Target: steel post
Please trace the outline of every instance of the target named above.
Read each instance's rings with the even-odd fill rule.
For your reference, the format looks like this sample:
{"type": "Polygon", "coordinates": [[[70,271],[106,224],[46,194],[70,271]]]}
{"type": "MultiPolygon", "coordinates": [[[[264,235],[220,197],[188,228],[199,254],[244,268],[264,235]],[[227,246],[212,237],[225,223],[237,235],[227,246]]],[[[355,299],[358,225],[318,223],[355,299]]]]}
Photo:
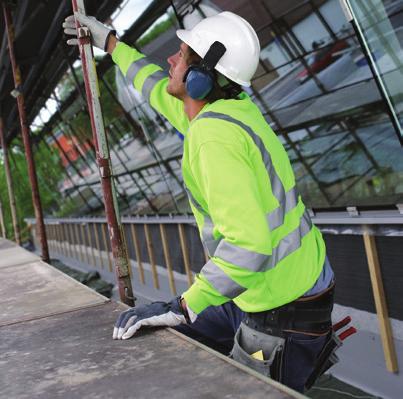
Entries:
{"type": "Polygon", "coordinates": [[[0,223],[2,238],[7,238],[6,235],[6,230],[5,226],[4,221],[3,207],[1,201],[0,202],[0,223]]]}
{"type": "MultiPolygon", "coordinates": [[[[106,138],[103,117],[100,103],[94,57],[91,45],[91,41],[88,29],[82,26],[76,20],[76,26],[78,34],[79,46],[79,50],[81,58],[88,107],[96,150],[97,160],[101,178],[101,184],[103,191],[105,210],[109,231],[111,245],[120,298],[120,300],[130,306],[134,306],[134,298],[129,270],[129,263],[127,249],[125,245],[119,211],[116,198],[116,191],[113,180],[113,174],[109,151],[108,143],[106,138]]],[[[85,14],[84,0],[72,0],[73,11],[85,14]]]]}
{"type": "Polygon", "coordinates": [[[14,80],[16,97],[20,120],[22,134],[28,166],[28,173],[32,192],[32,196],[38,232],[41,244],[41,254],[42,258],[45,262],[49,262],[49,255],[41,203],[34,161],[31,147],[29,131],[26,118],[25,103],[24,95],[22,92],[22,82],[21,73],[15,57],[14,44],[14,29],[10,11],[6,4],[3,0],[3,10],[7,35],[9,54],[12,67],[14,80]]]}
{"type": "Polygon", "coordinates": [[[8,154],[8,148],[7,143],[5,137],[3,119],[0,115],[0,143],[3,150],[3,159],[5,171],[6,181],[9,200],[10,207],[11,211],[12,222],[14,231],[15,242],[19,245],[21,244],[20,231],[19,227],[17,214],[16,201],[14,191],[9,159],[8,154]]]}

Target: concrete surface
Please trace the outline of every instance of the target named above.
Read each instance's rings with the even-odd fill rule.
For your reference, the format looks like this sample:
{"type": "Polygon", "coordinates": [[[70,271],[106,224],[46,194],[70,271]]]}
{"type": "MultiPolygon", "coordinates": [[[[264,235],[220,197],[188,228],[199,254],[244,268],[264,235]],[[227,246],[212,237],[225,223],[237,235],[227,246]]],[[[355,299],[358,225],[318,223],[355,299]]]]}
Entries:
{"type": "MultiPolygon", "coordinates": [[[[134,340],[116,341],[111,339],[113,325],[119,313],[125,309],[124,305],[105,301],[102,297],[41,261],[37,261],[17,266],[4,267],[0,269],[1,288],[0,293],[1,308],[0,327],[0,398],[109,398],[113,397],[142,399],[165,398],[185,399],[192,398],[267,398],[280,399],[305,397],[252,371],[172,330],[166,329],[140,331],[134,340]]],[[[0,240],[0,258],[4,259],[2,252],[11,250],[0,240]]],[[[20,257],[21,248],[11,248],[20,257]]],[[[8,259],[13,265],[13,256],[8,259]]]]}

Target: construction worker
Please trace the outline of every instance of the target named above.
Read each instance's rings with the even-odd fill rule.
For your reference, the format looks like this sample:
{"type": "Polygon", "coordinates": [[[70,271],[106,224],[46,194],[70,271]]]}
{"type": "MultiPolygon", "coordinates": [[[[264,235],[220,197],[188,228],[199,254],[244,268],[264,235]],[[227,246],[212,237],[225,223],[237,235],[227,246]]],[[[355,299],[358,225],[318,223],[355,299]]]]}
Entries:
{"type": "MultiPolygon", "coordinates": [[[[93,45],[107,51],[126,77],[157,112],[161,113],[185,137],[182,164],[183,179],[203,243],[210,257],[191,287],[179,297],[167,303],[158,302],[130,309],[120,315],[113,330],[113,339],[129,339],[141,326],[170,326],[231,354],[234,359],[301,392],[305,389],[308,378],[322,368],[317,363],[318,356],[331,338],[331,313],[333,305],[333,272],[327,260],[324,241],[320,232],[313,224],[295,185],[295,178],[285,149],[249,96],[242,90],[242,86],[250,86],[259,61],[260,47],[257,35],[248,22],[231,12],[224,12],[202,20],[191,30],[178,30],[177,35],[181,41],[179,50],[167,59],[170,66],[168,77],[159,66],[149,62],[144,55],[117,39],[115,33],[94,18],[76,14],[75,18],[91,32],[93,45]]],[[[67,35],[76,35],[74,16],[69,16],[63,24],[67,35]]],[[[76,45],[79,41],[73,37],[67,44],[76,45]]]]}

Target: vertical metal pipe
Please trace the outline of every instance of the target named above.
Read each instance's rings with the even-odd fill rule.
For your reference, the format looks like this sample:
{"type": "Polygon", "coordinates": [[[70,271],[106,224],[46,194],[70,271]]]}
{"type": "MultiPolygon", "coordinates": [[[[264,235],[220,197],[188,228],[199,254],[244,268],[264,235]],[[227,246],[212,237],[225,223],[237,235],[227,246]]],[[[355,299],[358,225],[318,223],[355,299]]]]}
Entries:
{"type": "Polygon", "coordinates": [[[136,256],[136,260],[138,267],[140,280],[143,285],[145,284],[145,279],[143,266],[141,258],[141,255],[139,242],[135,228],[135,224],[131,224],[131,234],[135,249],[136,256]]]}
{"type": "Polygon", "coordinates": [[[50,225],[50,229],[52,236],[52,240],[53,250],[56,254],[58,251],[58,246],[56,230],[56,225],[52,224],[50,225]]]}
{"type": "Polygon", "coordinates": [[[66,224],[64,224],[63,227],[65,233],[66,239],[67,252],[69,257],[72,258],[73,258],[73,252],[71,246],[71,241],[69,235],[68,225],[66,224]]]}
{"type": "Polygon", "coordinates": [[[80,259],[81,262],[84,263],[84,257],[83,252],[81,246],[80,229],[79,224],[75,223],[77,224],[74,224],[76,237],[78,249],[78,251],[80,259]]]}
{"type": "Polygon", "coordinates": [[[47,227],[47,232],[49,232],[49,234],[50,238],[49,243],[51,243],[51,251],[53,252],[57,252],[57,247],[56,243],[54,225],[52,224],[50,225],[46,225],[47,227]]]}
{"type": "Polygon", "coordinates": [[[65,236],[64,231],[64,226],[61,222],[59,225],[60,229],[60,237],[61,243],[62,253],[64,257],[67,257],[67,249],[65,236]]]}
{"type": "Polygon", "coordinates": [[[94,251],[94,247],[91,232],[91,223],[88,223],[87,226],[88,238],[89,244],[91,251],[92,263],[95,267],[96,266],[95,255],[94,251]]]}
{"type": "Polygon", "coordinates": [[[105,249],[107,257],[109,269],[110,272],[112,272],[112,265],[110,253],[108,243],[108,241],[106,237],[106,226],[103,222],[102,224],[102,235],[105,249]]]}
{"type": "Polygon", "coordinates": [[[87,245],[86,235],[85,228],[84,229],[85,224],[83,223],[80,224],[81,232],[82,241],[84,245],[83,253],[84,251],[85,257],[87,264],[89,264],[88,246],[87,245]]]}
{"type": "Polygon", "coordinates": [[[72,244],[72,251],[73,257],[74,257],[78,260],[79,260],[78,255],[78,253],[75,241],[74,233],[74,229],[73,224],[69,224],[68,226],[69,232],[70,240],[72,244]]]}
{"type": "Polygon", "coordinates": [[[188,286],[190,287],[193,283],[193,276],[189,260],[189,253],[183,224],[179,224],[178,226],[180,241],[182,252],[184,263],[186,273],[188,281],[188,286]]]}
{"type": "Polygon", "coordinates": [[[14,193],[13,182],[11,173],[9,160],[8,153],[8,147],[6,141],[4,130],[3,118],[0,115],[0,140],[3,151],[3,159],[5,171],[6,181],[9,200],[11,212],[12,221],[14,232],[15,242],[19,245],[21,244],[20,231],[18,223],[15,194],[14,193]]]}
{"type": "Polygon", "coordinates": [[[54,224],[53,227],[54,235],[55,245],[55,249],[58,254],[61,254],[61,249],[59,237],[58,228],[58,224],[54,224]]]}
{"type": "Polygon", "coordinates": [[[45,224],[45,230],[47,237],[49,249],[50,253],[51,252],[53,251],[52,246],[52,240],[51,235],[49,230],[49,226],[45,224]]]}
{"type": "Polygon", "coordinates": [[[5,226],[4,221],[3,207],[1,201],[0,202],[0,222],[2,238],[7,238],[6,235],[6,230],[5,226]]]}
{"type": "Polygon", "coordinates": [[[156,268],[156,264],[154,254],[153,244],[152,242],[149,228],[147,224],[144,224],[144,229],[146,241],[149,257],[152,273],[154,286],[156,289],[160,289],[158,277],[158,273],[156,268]]]}
{"type": "Polygon", "coordinates": [[[31,146],[28,126],[27,126],[24,96],[22,92],[22,82],[20,70],[16,60],[14,49],[14,30],[10,11],[6,4],[3,0],[3,10],[7,34],[9,53],[14,77],[15,91],[17,95],[17,103],[19,114],[22,134],[28,166],[28,172],[32,193],[32,197],[35,211],[36,223],[38,229],[41,245],[41,256],[44,262],[49,262],[49,255],[45,229],[44,224],[42,208],[40,199],[36,173],[31,146]]]}
{"type": "Polygon", "coordinates": [[[100,243],[98,231],[98,224],[94,223],[94,232],[96,247],[98,252],[98,256],[100,260],[100,265],[103,270],[104,266],[101,251],[100,247],[100,243]]]}
{"type": "MultiPolygon", "coordinates": [[[[105,210],[115,267],[120,298],[120,300],[130,306],[134,306],[134,298],[130,276],[127,249],[124,244],[124,240],[119,211],[116,198],[116,190],[114,185],[112,168],[109,151],[108,144],[105,133],[104,125],[99,97],[96,71],[94,67],[94,57],[91,45],[91,41],[88,29],[83,27],[76,21],[76,26],[78,34],[79,48],[83,70],[83,74],[88,107],[96,150],[97,160],[101,178],[101,182],[104,198],[105,210]]],[[[85,14],[84,0],[72,0],[73,11],[85,14]]]]}
{"type": "Polygon", "coordinates": [[[168,241],[167,239],[165,227],[163,224],[160,224],[160,232],[162,240],[164,256],[165,258],[166,266],[168,274],[168,278],[171,291],[173,295],[177,295],[174,278],[173,271],[170,254],[169,249],[168,241]]]}

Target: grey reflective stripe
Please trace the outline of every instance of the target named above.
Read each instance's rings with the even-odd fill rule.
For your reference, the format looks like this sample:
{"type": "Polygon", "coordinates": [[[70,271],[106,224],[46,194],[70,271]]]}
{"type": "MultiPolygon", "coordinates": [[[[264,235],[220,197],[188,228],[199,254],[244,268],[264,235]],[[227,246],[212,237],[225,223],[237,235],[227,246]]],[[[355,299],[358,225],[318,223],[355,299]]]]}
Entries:
{"type": "Polygon", "coordinates": [[[279,207],[270,213],[268,218],[269,225],[271,230],[276,228],[283,224],[286,209],[291,209],[296,206],[295,199],[297,196],[295,188],[293,189],[294,195],[287,196],[282,183],[274,168],[270,154],[267,150],[261,138],[248,126],[242,122],[228,115],[214,112],[207,112],[200,115],[195,119],[214,118],[224,120],[237,125],[247,132],[258,148],[260,152],[269,177],[273,194],[279,203],[279,207]],[[287,204],[287,199],[294,200],[295,205],[291,204],[287,204]],[[270,224],[272,220],[273,225],[270,224]],[[273,216],[270,216],[273,212],[273,216]]]}
{"type": "Polygon", "coordinates": [[[260,271],[263,265],[267,260],[269,256],[241,248],[226,241],[222,240],[214,254],[215,257],[218,257],[225,261],[235,265],[249,270],[256,271],[260,271]]]}
{"type": "Polygon", "coordinates": [[[144,82],[142,89],[142,94],[144,98],[148,101],[149,101],[151,92],[154,87],[156,83],[167,77],[167,75],[164,71],[160,70],[158,70],[148,76],[144,82]]]}
{"type": "Polygon", "coordinates": [[[246,288],[242,287],[223,272],[221,268],[216,265],[211,259],[204,266],[200,272],[220,294],[231,299],[235,298],[241,294],[246,291],[246,288]]]}
{"type": "Polygon", "coordinates": [[[218,246],[222,240],[222,238],[215,240],[205,240],[204,238],[202,242],[209,256],[212,257],[215,253],[218,246]]]}
{"type": "Polygon", "coordinates": [[[300,224],[297,228],[290,233],[281,240],[276,248],[274,248],[271,256],[267,260],[264,264],[261,271],[265,271],[274,268],[277,264],[288,256],[295,251],[301,247],[301,242],[303,237],[307,235],[311,231],[312,223],[310,217],[307,211],[305,211],[301,219],[300,224]]]}
{"type": "Polygon", "coordinates": [[[203,228],[201,233],[202,237],[202,241],[207,251],[209,256],[213,256],[221,240],[221,238],[217,239],[218,240],[214,239],[213,231],[214,229],[214,225],[209,215],[205,214],[204,217],[204,223],[203,228]]]}
{"type": "Polygon", "coordinates": [[[271,255],[265,255],[242,248],[229,243],[223,240],[218,246],[214,256],[237,266],[256,272],[263,272],[273,268],[281,261],[300,247],[302,238],[309,233],[312,227],[312,222],[306,210],[301,218],[300,225],[294,230],[282,239],[277,246],[273,250],[271,255]]]}
{"type": "Polygon", "coordinates": [[[215,240],[213,234],[214,225],[209,215],[208,214],[195,199],[189,189],[185,185],[185,190],[188,196],[189,200],[192,204],[199,212],[203,214],[204,218],[204,223],[203,228],[201,232],[202,238],[202,242],[209,256],[213,256],[213,255],[217,248],[222,238],[215,240]]]}
{"type": "Polygon", "coordinates": [[[131,64],[128,69],[126,75],[127,80],[132,84],[135,77],[139,71],[141,69],[145,66],[150,64],[151,63],[145,59],[147,58],[143,58],[141,59],[136,61],[131,64]]]}
{"type": "Polygon", "coordinates": [[[204,215],[207,216],[205,215],[209,216],[208,215],[207,213],[195,199],[192,194],[190,190],[185,186],[185,190],[188,196],[189,200],[196,209],[204,215]]]}
{"type": "Polygon", "coordinates": [[[297,206],[298,202],[298,195],[294,187],[286,193],[285,192],[285,197],[283,201],[278,208],[267,214],[267,218],[269,225],[270,230],[272,231],[283,224],[286,212],[287,213],[297,206]]]}

